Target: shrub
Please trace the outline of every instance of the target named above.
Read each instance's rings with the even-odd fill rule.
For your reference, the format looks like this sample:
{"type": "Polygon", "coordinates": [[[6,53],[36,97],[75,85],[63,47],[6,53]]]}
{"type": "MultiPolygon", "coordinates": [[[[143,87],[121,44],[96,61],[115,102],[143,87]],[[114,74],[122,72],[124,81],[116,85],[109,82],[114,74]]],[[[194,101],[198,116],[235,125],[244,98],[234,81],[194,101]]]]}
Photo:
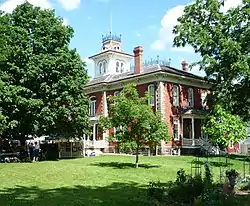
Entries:
{"type": "Polygon", "coordinates": [[[241,178],[240,176],[236,185],[236,187],[237,189],[242,190],[250,191],[250,175],[248,175],[244,177],[241,176],[241,178]]]}

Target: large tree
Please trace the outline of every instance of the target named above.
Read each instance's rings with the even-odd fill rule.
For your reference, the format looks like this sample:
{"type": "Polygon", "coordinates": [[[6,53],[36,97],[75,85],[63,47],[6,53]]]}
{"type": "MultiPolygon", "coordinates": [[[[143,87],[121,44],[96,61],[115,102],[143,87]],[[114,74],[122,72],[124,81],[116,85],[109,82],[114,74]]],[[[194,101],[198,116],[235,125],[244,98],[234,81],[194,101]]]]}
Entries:
{"type": "Polygon", "coordinates": [[[223,109],[221,105],[216,105],[213,109],[212,113],[208,116],[207,120],[204,126],[204,132],[210,137],[210,141],[215,145],[219,146],[221,150],[222,149],[226,148],[229,144],[230,142],[234,143],[238,143],[239,141],[247,138],[246,124],[238,117],[229,113],[223,109]]]}
{"type": "Polygon", "coordinates": [[[189,45],[193,47],[195,52],[201,54],[201,60],[197,63],[201,69],[205,70],[208,80],[213,80],[214,99],[214,103],[218,103],[222,104],[224,108],[234,114],[240,115],[245,120],[250,120],[250,49],[249,45],[250,39],[250,0],[243,0],[241,4],[226,11],[225,9],[223,0],[196,0],[195,2],[186,6],[184,10],[184,14],[178,19],[178,23],[174,28],[173,32],[176,36],[174,40],[174,46],[181,47],[189,45]]]}
{"type": "Polygon", "coordinates": [[[64,26],[61,18],[55,16],[54,10],[43,10],[28,3],[24,3],[16,8],[12,13],[1,13],[0,20],[0,108],[6,123],[3,135],[15,138],[23,138],[29,135],[42,135],[42,134],[71,136],[75,135],[79,136],[83,135],[88,127],[88,99],[81,90],[88,79],[85,64],[75,49],[69,49],[70,40],[73,36],[73,29],[69,26],[64,26]]]}
{"type": "Polygon", "coordinates": [[[110,104],[109,107],[109,116],[101,118],[101,123],[105,129],[110,128],[118,128],[114,137],[121,144],[125,143],[132,146],[135,145],[136,155],[136,167],[138,167],[138,156],[140,147],[147,145],[152,147],[158,144],[162,140],[168,140],[170,137],[167,124],[163,121],[161,115],[158,113],[154,113],[151,106],[147,103],[148,98],[150,98],[147,93],[144,97],[140,97],[134,84],[127,84],[123,89],[118,96],[109,97],[110,104]]]}

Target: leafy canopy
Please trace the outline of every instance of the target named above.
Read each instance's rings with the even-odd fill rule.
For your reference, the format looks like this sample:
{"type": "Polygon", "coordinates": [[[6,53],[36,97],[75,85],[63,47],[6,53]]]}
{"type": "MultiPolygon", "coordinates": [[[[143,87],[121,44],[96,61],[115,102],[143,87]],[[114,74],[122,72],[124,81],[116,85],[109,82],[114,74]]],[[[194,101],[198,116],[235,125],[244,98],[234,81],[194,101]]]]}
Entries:
{"type": "Polygon", "coordinates": [[[154,113],[151,106],[146,103],[149,97],[148,93],[144,97],[140,97],[134,84],[127,84],[123,89],[118,96],[109,97],[110,104],[109,109],[109,117],[102,117],[100,121],[104,128],[116,128],[116,133],[113,138],[117,140],[121,143],[131,143],[130,146],[136,145],[137,155],[139,148],[143,145],[148,145],[153,146],[158,144],[162,140],[168,140],[170,137],[168,133],[168,127],[166,123],[162,121],[161,115],[158,113],[154,113]]]}
{"type": "Polygon", "coordinates": [[[246,125],[241,119],[225,111],[220,105],[216,105],[214,108],[213,112],[209,115],[207,120],[204,126],[204,131],[208,136],[209,134],[210,141],[214,144],[219,146],[220,148],[224,148],[228,146],[231,140],[233,143],[237,143],[241,140],[247,138],[246,125]]]}
{"type": "Polygon", "coordinates": [[[15,9],[11,14],[3,13],[0,16],[0,101],[0,108],[5,119],[6,123],[3,135],[17,138],[35,134],[39,135],[43,134],[56,135],[82,135],[88,127],[88,98],[83,94],[82,89],[88,79],[85,66],[76,50],[69,48],[70,40],[73,36],[73,29],[69,26],[64,26],[61,18],[56,17],[54,10],[43,10],[26,2],[15,9]]]}
{"type": "Polygon", "coordinates": [[[250,0],[243,0],[241,4],[235,8],[232,8],[225,12],[224,0],[196,0],[195,2],[186,6],[184,10],[184,14],[178,19],[178,25],[175,26],[173,32],[176,36],[174,40],[174,46],[179,47],[183,47],[189,45],[193,47],[196,53],[201,54],[201,60],[196,62],[206,73],[208,80],[213,80],[214,84],[214,103],[222,104],[225,109],[235,114],[239,115],[246,120],[250,119],[250,49],[249,45],[250,39],[250,0]]]}

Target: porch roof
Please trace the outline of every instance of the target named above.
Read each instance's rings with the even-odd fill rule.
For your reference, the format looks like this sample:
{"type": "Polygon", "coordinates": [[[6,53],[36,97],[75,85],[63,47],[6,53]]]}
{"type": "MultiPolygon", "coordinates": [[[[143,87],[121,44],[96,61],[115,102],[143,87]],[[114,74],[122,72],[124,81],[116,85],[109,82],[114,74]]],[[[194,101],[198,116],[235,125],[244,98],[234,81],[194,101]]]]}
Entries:
{"type": "Polygon", "coordinates": [[[186,116],[204,116],[208,114],[209,114],[209,110],[207,109],[196,109],[186,108],[188,109],[184,109],[181,113],[181,116],[185,117],[186,116]]]}

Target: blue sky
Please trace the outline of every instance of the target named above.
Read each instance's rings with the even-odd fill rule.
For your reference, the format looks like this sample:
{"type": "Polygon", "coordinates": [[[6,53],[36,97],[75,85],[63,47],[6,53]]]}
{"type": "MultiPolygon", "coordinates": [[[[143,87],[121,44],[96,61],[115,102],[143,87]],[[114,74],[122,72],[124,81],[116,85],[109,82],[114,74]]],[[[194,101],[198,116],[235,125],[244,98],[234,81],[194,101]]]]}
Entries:
{"type": "MultiPolygon", "coordinates": [[[[199,59],[199,55],[194,53],[192,49],[188,47],[177,49],[172,47],[173,38],[172,29],[176,23],[176,19],[181,15],[185,5],[191,2],[190,0],[28,0],[31,4],[45,8],[54,8],[57,15],[64,18],[65,23],[73,27],[75,33],[71,43],[71,47],[76,48],[81,57],[88,63],[88,71],[89,75],[93,76],[93,64],[86,58],[99,52],[101,48],[101,36],[109,33],[111,21],[110,17],[112,14],[112,30],[114,34],[122,35],[122,48],[124,52],[133,54],[133,48],[139,45],[144,48],[144,60],[149,60],[159,55],[161,60],[167,60],[171,57],[171,66],[180,68],[180,62],[184,59],[189,63],[199,59]]],[[[23,3],[25,0],[6,0],[0,5],[0,9],[10,12],[19,4],[23,3]]],[[[228,0],[228,7],[242,0],[228,0]]],[[[203,75],[196,67],[190,72],[203,75]]]]}

